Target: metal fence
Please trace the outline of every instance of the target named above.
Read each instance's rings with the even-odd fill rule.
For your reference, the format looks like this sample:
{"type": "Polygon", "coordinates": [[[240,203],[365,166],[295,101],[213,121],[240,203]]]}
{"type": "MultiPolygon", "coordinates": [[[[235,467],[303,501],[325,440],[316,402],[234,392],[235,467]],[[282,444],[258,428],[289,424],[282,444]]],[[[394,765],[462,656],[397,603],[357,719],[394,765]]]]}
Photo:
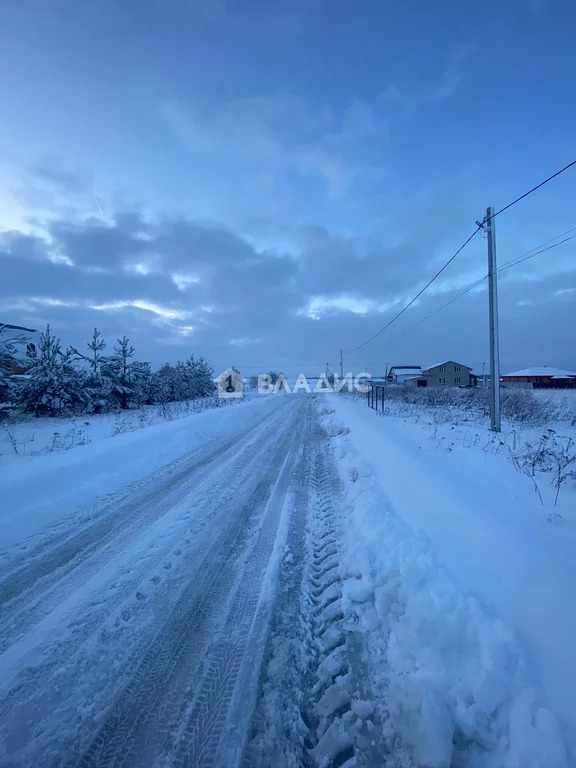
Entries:
{"type": "Polygon", "coordinates": [[[384,408],[384,394],[385,386],[380,384],[371,384],[367,396],[367,402],[369,407],[379,412],[383,412],[384,408]]]}

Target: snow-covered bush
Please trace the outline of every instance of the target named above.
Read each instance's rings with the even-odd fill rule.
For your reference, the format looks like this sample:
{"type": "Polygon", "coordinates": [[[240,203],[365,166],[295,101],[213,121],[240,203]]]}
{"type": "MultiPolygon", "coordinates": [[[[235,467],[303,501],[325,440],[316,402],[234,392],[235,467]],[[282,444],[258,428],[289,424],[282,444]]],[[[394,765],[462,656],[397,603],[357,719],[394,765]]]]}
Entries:
{"type": "MultiPolygon", "coordinates": [[[[429,387],[419,388],[404,386],[386,386],[384,390],[385,410],[403,404],[417,407],[435,409],[435,418],[446,422],[457,414],[464,419],[486,419],[490,412],[490,398],[489,389],[484,387],[463,389],[451,387],[429,387]]],[[[501,414],[503,418],[513,422],[536,425],[546,425],[558,419],[558,410],[552,402],[539,399],[529,390],[509,389],[501,388],[501,414]]]]}
{"type": "Polygon", "coordinates": [[[152,375],[151,387],[153,402],[162,404],[183,401],[213,395],[215,390],[215,385],[213,379],[213,369],[203,357],[196,359],[192,356],[183,363],[179,361],[175,365],[168,363],[164,364],[159,370],[152,375]]]}
{"type": "Polygon", "coordinates": [[[87,409],[89,399],[85,387],[85,379],[82,373],[73,368],[71,351],[62,351],[60,340],[53,335],[48,325],[45,333],[41,334],[37,349],[29,357],[29,367],[18,392],[18,399],[26,412],[39,416],[65,415],[87,409]]]}
{"type": "Polygon", "coordinates": [[[558,409],[550,401],[546,402],[539,399],[530,390],[514,389],[501,389],[501,409],[502,417],[511,421],[522,422],[529,424],[540,425],[544,425],[559,419],[558,409]]]}

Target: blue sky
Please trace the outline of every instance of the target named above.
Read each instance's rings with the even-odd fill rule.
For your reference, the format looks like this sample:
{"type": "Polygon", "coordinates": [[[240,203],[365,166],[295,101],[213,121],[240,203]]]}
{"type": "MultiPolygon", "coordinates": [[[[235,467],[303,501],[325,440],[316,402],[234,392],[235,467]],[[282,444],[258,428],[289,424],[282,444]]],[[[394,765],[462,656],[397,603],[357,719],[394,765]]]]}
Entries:
{"type": "MultiPolygon", "coordinates": [[[[4,2],[0,7],[0,101],[4,118],[0,125],[0,320],[39,327],[49,321],[65,343],[82,344],[96,324],[110,340],[127,332],[143,358],[156,362],[204,353],[218,366],[289,368],[334,359],[340,346],[353,347],[384,325],[458,247],[490,204],[498,208],[575,158],[576,9],[570,0],[514,0],[504,3],[314,0],[292,2],[223,0],[111,0],[90,4],[59,2],[4,2]]],[[[545,364],[576,368],[573,343],[576,266],[574,240],[504,273],[500,286],[503,368],[545,364]]],[[[472,292],[398,340],[393,337],[485,271],[485,242],[478,236],[436,285],[395,326],[346,363],[376,370],[385,362],[426,364],[437,358],[454,358],[477,367],[487,358],[486,291],[472,292]]],[[[498,259],[503,263],[576,225],[576,168],[497,219],[498,259]]]]}

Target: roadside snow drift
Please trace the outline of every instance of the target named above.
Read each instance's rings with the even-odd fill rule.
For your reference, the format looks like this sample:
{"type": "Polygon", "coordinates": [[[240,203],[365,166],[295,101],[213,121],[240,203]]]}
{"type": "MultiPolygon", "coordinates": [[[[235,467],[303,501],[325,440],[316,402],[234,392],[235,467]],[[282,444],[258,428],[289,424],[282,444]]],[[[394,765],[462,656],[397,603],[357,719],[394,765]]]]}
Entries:
{"type": "MultiPolygon", "coordinates": [[[[373,689],[388,708],[395,726],[413,753],[415,765],[431,768],[562,768],[569,764],[558,721],[552,712],[540,705],[540,694],[532,685],[523,649],[505,622],[489,614],[476,598],[462,591],[438,561],[427,540],[399,517],[376,478],[373,469],[353,447],[354,422],[324,411],[323,424],[335,444],[350,517],[346,552],[344,596],[368,639],[373,689]]],[[[407,498],[420,478],[404,477],[407,498]]],[[[338,405],[343,399],[334,397],[325,401],[339,408],[354,409],[354,404],[338,405]]]]}

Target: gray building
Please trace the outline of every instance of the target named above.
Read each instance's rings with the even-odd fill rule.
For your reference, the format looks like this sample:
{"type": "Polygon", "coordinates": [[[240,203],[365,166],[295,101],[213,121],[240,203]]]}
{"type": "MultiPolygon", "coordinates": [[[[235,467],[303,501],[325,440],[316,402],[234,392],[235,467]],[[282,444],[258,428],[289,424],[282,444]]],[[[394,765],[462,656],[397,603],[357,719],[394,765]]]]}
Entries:
{"type": "Polygon", "coordinates": [[[472,368],[453,361],[445,361],[423,369],[421,378],[426,380],[426,385],[420,384],[418,386],[475,386],[477,382],[477,377],[472,372],[472,368]]]}

